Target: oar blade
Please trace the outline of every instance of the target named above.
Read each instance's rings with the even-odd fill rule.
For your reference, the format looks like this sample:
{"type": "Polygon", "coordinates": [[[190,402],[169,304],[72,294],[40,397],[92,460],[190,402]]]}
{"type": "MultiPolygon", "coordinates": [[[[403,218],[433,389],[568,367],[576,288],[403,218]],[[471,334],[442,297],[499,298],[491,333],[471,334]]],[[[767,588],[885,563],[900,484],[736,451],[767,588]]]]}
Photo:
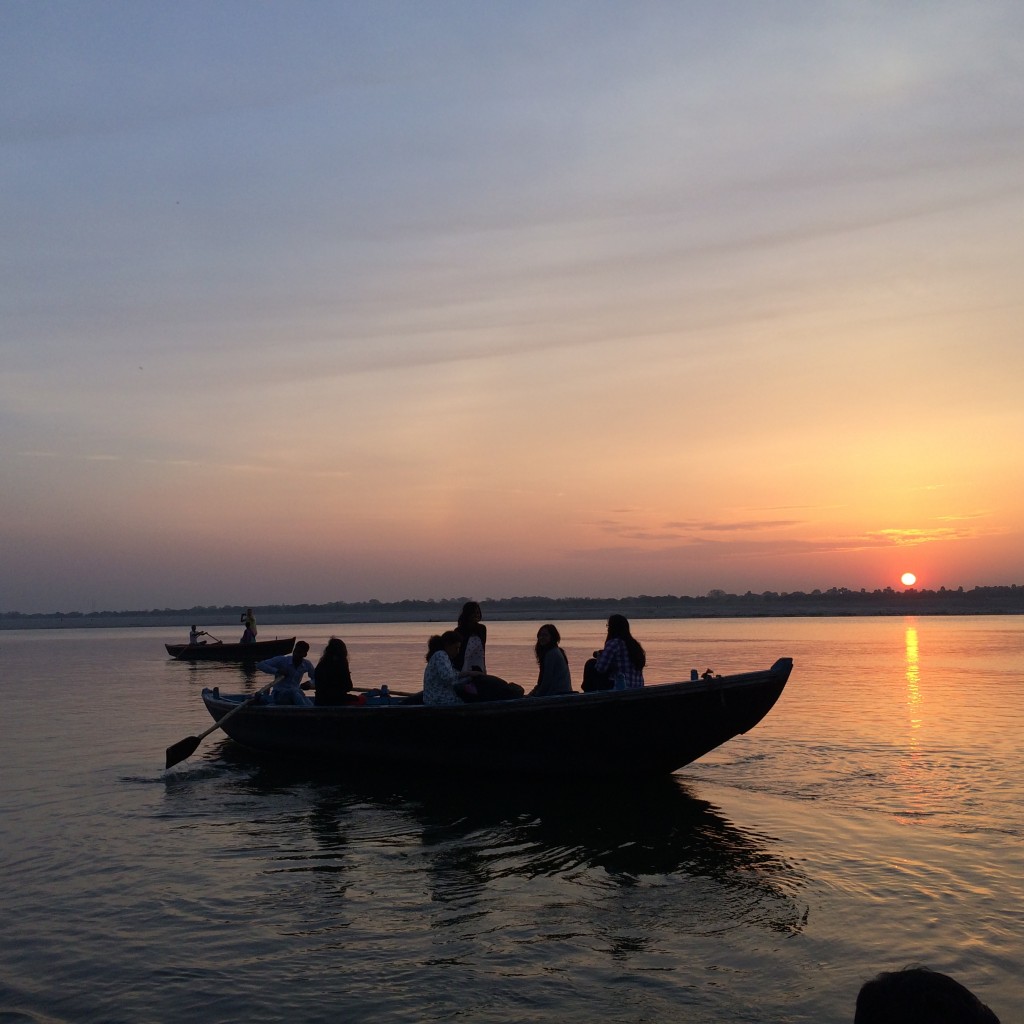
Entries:
{"type": "Polygon", "coordinates": [[[198,748],[201,738],[192,736],[186,738],[167,748],[166,753],[166,769],[169,769],[181,761],[189,757],[198,748]]]}

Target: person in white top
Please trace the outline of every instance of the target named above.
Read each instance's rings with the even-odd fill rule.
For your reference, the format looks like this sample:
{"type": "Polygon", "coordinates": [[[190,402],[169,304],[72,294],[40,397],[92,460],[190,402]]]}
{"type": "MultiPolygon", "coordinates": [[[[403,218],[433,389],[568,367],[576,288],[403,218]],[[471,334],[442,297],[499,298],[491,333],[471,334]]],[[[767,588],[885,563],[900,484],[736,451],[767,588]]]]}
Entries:
{"type": "Polygon", "coordinates": [[[285,705],[312,706],[314,702],[302,691],[302,675],[308,675],[311,682],[315,682],[315,668],[306,657],[310,646],[304,641],[298,641],[294,646],[292,654],[278,656],[258,662],[256,666],[257,670],[276,676],[270,695],[272,704],[285,705]]]}
{"type": "Polygon", "coordinates": [[[444,634],[430,637],[426,656],[427,662],[423,679],[423,703],[429,705],[456,705],[465,703],[457,691],[458,684],[483,674],[471,669],[457,669],[453,663],[457,656],[461,645],[461,639],[457,631],[448,631],[444,634]]]}

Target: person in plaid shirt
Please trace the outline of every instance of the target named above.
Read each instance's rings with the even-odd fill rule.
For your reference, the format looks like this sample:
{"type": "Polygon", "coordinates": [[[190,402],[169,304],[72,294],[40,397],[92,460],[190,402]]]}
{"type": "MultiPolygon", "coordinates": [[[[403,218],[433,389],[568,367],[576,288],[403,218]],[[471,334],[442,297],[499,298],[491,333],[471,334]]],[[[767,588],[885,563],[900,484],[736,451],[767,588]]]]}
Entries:
{"type": "Polygon", "coordinates": [[[607,625],[607,637],[603,650],[597,655],[595,669],[613,680],[621,673],[626,689],[644,687],[643,670],[646,663],[646,654],[640,643],[632,636],[628,620],[624,615],[614,614],[609,617],[607,625]]]}

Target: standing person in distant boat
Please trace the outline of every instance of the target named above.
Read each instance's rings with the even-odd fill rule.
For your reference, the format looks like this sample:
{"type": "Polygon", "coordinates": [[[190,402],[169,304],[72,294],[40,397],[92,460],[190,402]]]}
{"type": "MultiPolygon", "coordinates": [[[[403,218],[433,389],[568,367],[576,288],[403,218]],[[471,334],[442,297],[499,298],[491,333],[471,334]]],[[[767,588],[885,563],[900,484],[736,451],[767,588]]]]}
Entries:
{"type": "Polygon", "coordinates": [[[255,642],[257,634],[256,620],[252,608],[248,608],[242,613],[240,621],[246,625],[240,643],[246,643],[255,642]]]}
{"type": "Polygon", "coordinates": [[[189,645],[205,644],[207,641],[200,641],[199,637],[209,635],[206,631],[198,630],[196,625],[192,625],[190,629],[189,638],[189,645]]]}
{"type": "Polygon", "coordinates": [[[315,688],[314,703],[319,706],[330,705],[340,705],[355,702],[356,698],[351,693],[353,685],[349,664],[347,645],[339,638],[333,637],[328,641],[321,658],[315,668],[315,688]]]}
{"type": "Polygon", "coordinates": [[[549,623],[541,626],[538,631],[535,652],[539,668],[538,682],[529,695],[536,697],[573,693],[567,656],[560,646],[560,634],[556,627],[549,623]]]}
{"type": "Polygon", "coordinates": [[[278,656],[258,662],[255,666],[258,670],[276,676],[270,693],[271,703],[281,705],[313,706],[313,701],[302,692],[302,678],[306,673],[315,685],[315,668],[306,658],[310,645],[304,641],[297,641],[291,654],[278,656]]]}
{"type": "Polygon", "coordinates": [[[428,642],[427,661],[423,679],[423,702],[427,705],[456,705],[464,703],[459,691],[459,686],[483,674],[471,669],[456,669],[454,662],[458,655],[462,643],[458,632],[452,630],[440,635],[431,636],[428,642]]]}
{"type": "Polygon", "coordinates": [[[617,677],[622,675],[624,689],[640,688],[644,686],[643,670],[646,663],[646,654],[639,642],[632,636],[628,620],[624,615],[614,614],[608,618],[606,641],[603,650],[596,654],[594,670],[612,680],[613,686],[617,677]]]}

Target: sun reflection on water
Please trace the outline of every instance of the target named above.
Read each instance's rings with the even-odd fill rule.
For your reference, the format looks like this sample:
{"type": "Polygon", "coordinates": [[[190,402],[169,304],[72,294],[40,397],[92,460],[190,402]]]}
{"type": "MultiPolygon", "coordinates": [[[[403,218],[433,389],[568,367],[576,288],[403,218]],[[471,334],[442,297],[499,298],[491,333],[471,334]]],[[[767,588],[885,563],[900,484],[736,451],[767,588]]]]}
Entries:
{"type": "Polygon", "coordinates": [[[918,730],[922,724],[919,716],[921,700],[919,658],[918,635],[916,627],[907,625],[905,632],[905,655],[906,665],[905,672],[907,684],[907,705],[910,712],[910,725],[912,730],[918,730]]]}
{"type": "Polygon", "coordinates": [[[923,699],[921,690],[918,629],[908,624],[905,628],[905,667],[907,719],[908,729],[904,754],[900,761],[898,776],[900,780],[898,787],[905,803],[899,818],[928,816],[931,812],[930,791],[930,767],[923,735],[923,699]]]}

